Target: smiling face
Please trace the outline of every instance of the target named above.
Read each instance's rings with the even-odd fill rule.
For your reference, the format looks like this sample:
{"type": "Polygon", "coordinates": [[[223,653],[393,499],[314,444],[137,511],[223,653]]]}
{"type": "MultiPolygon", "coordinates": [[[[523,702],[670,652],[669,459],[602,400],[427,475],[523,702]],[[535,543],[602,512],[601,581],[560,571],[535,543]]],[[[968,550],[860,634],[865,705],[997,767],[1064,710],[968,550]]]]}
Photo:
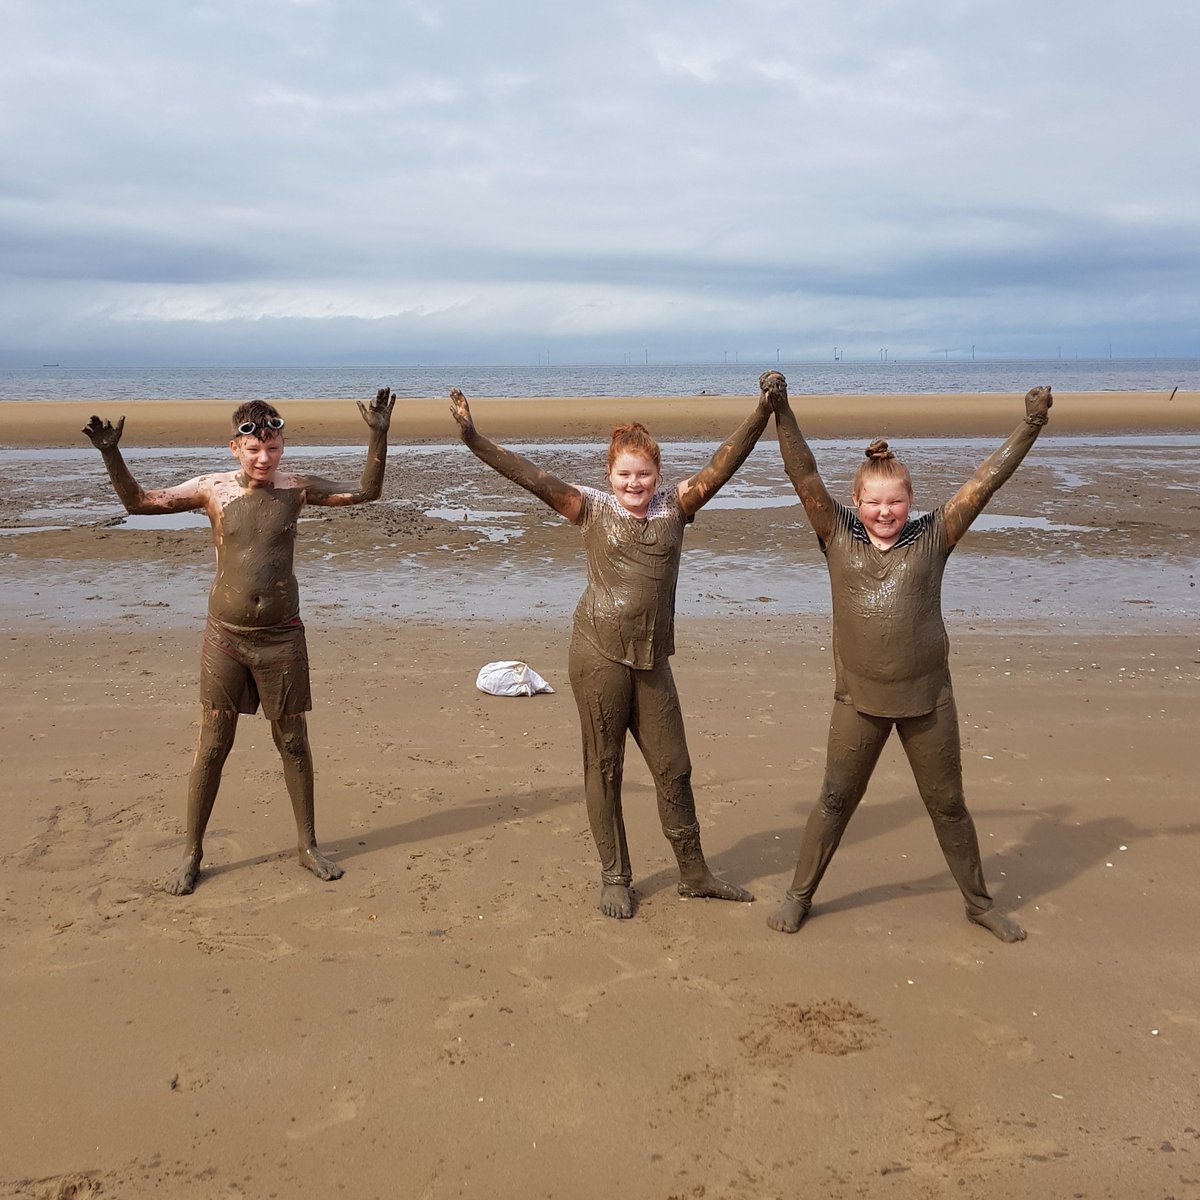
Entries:
{"type": "Polygon", "coordinates": [[[659,479],[659,471],[654,461],[649,455],[632,451],[621,451],[615,456],[609,474],[609,481],[618,503],[632,515],[645,519],[659,479]]]}
{"type": "Polygon", "coordinates": [[[252,434],[236,436],[230,443],[231,454],[238,460],[243,478],[248,486],[271,486],[274,482],[284,447],[282,436],[262,437],[252,434]]]}
{"type": "Polygon", "coordinates": [[[872,543],[880,549],[889,549],[897,540],[908,518],[912,500],[911,489],[902,478],[876,478],[864,481],[858,494],[853,497],[860,517],[872,543]]]}

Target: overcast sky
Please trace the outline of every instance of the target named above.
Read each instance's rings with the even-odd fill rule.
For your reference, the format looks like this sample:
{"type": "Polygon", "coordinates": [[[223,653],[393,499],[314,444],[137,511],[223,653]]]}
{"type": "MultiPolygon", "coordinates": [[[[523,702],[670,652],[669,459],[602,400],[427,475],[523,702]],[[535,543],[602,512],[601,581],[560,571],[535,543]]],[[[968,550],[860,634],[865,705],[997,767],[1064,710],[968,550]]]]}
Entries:
{"type": "Polygon", "coordinates": [[[0,361],[6,365],[179,363],[605,363],[826,357],[965,355],[1108,356],[1200,354],[1200,155],[1195,128],[1200,8],[1193,0],[803,0],[425,0],[0,0],[0,361]]]}

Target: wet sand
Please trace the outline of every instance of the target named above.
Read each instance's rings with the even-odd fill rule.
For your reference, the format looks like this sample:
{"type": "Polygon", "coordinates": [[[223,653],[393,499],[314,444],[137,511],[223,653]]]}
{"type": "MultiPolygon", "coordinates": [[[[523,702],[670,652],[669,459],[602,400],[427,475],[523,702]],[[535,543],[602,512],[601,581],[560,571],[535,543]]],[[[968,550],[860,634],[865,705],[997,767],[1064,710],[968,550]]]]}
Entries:
{"type": "MultiPolygon", "coordinates": [[[[1070,402],[1058,397],[1048,432],[988,511],[1050,524],[971,533],[949,565],[947,606],[968,793],[995,898],[1030,929],[1027,943],[1006,947],[967,922],[899,748],[890,744],[801,934],[773,934],[764,919],[786,886],[821,772],[832,675],[822,564],[797,510],[781,506],[775,445],[762,444],[736,481],[748,506],[705,510],[684,549],[702,562],[681,605],[675,666],[689,728],[698,807],[713,868],[757,893],[753,906],[679,900],[647,773],[630,747],[625,802],[640,910],[631,923],[603,918],[580,781],[577,723],[565,671],[570,607],[582,584],[575,533],[437,448],[392,451],[388,503],[301,526],[299,565],[313,667],[318,834],[347,876],[323,885],[295,865],[291,816],[266,722],[244,717],[208,837],[206,871],[194,896],[178,900],[154,888],[181,854],[184,783],[194,743],[199,626],[213,555],[204,529],[121,529],[100,466],[47,458],[44,497],[36,460],[6,467],[0,521],[65,525],[0,541],[4,869],[0,1196],[578,1196],[677,1197],[1200,1196],[1195,864],[1200,828],[1192,750],[1200,693],[1194,578],[1200,518],[1194,451],[1169,441],[1089,442],[1087,434],[1196,433],[1170,424],[1165,398],[1138,401],[1161,425],[1092,423],[1061,439],[1070,402]],[[523,657],[559,690],[528,701],[487,698],[472,686],[484,661],[523,657]],[[1072,598],[1090,572],[1102,578],[1083,604],[1072,598]],[[953,605],[948,590],[957,572],[969,580],[953,605]],[[472,507],[465,522],[427,513],[472,507]]],[[[518,436],[544,439],[546,457],[583,472],[582,451],[549,444],[602,433],[612,410],[576,400],[582,424],[562,429],[544,401],[506,401],[518,436]]],[[[937,500],[976,450],[933,446],[913,472],[937,500]]],[[[879,429],[822,429],[820,436],[986,434],[964,419],[928,430],[906,407],[879,429]]],[[[646,418],[665,437],[715,438],[734,426],[748,405],[726,402],[711,428],[646,418]]],[[[6,445],[72,445],[56,413],[6,445]]],[[[189,417],[161,428],[165,444],[217,442],[189,417]]],[[[134,467],[170,483],[192,468],[150,457],[134,467]]],[[[833,443],[818,455],[833,481],[853,467],[833,443]]],[[[1007,398],[996,435],[1016,424],[1020,398],[1007,398]]],[[[360,459],[329,453],[328,466],[356,472],[360,459]]],[[[400,418],[393,442],[424,438],[400,418]]],[[[366,440],[355,410],[345,439],[366,440]]],[[[668,463],[703,454],[681,443],[668,463]]]]}

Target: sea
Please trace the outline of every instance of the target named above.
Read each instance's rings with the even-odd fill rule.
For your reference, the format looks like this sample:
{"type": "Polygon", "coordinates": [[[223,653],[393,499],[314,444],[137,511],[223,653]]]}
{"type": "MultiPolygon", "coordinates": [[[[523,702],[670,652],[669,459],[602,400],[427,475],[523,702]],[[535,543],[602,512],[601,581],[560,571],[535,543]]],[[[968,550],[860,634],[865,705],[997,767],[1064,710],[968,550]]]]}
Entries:
{"type": "Polygon", "coordinates": [[[390,386],[399,397],[435,397],[459,386],[468,396],[535,397],[755,395],[759,373],[770,368],[783,371],[794,394],[865,394],[1022,393],[1035,384],[1049,384],[1059,392],[1116,391],[1163,392],[1200,390],[1200,358],[1057,359],[981,360],[796,361],[595,365],[481,366],[428,365],[302,366],[63,367],[56,364],[0,371],[0,401],[226,400],[237,404],[247,400],[334,399],[370,396],[381,386],[390,386]]]}

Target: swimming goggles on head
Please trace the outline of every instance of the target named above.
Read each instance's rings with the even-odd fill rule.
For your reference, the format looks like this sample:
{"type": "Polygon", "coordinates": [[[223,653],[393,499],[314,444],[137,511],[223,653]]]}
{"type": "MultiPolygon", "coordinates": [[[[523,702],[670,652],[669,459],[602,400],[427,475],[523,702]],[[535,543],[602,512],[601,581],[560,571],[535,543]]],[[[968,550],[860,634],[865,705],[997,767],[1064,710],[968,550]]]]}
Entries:
{"type": "Polygon", "coordinates": [[[283,430],[285,423],[282,417],[267,417],[260,422],[246,421],[238,425],[236,432],[240,435],[251,435],[262,429],[269,429],[275,431],[283,430]]]}

